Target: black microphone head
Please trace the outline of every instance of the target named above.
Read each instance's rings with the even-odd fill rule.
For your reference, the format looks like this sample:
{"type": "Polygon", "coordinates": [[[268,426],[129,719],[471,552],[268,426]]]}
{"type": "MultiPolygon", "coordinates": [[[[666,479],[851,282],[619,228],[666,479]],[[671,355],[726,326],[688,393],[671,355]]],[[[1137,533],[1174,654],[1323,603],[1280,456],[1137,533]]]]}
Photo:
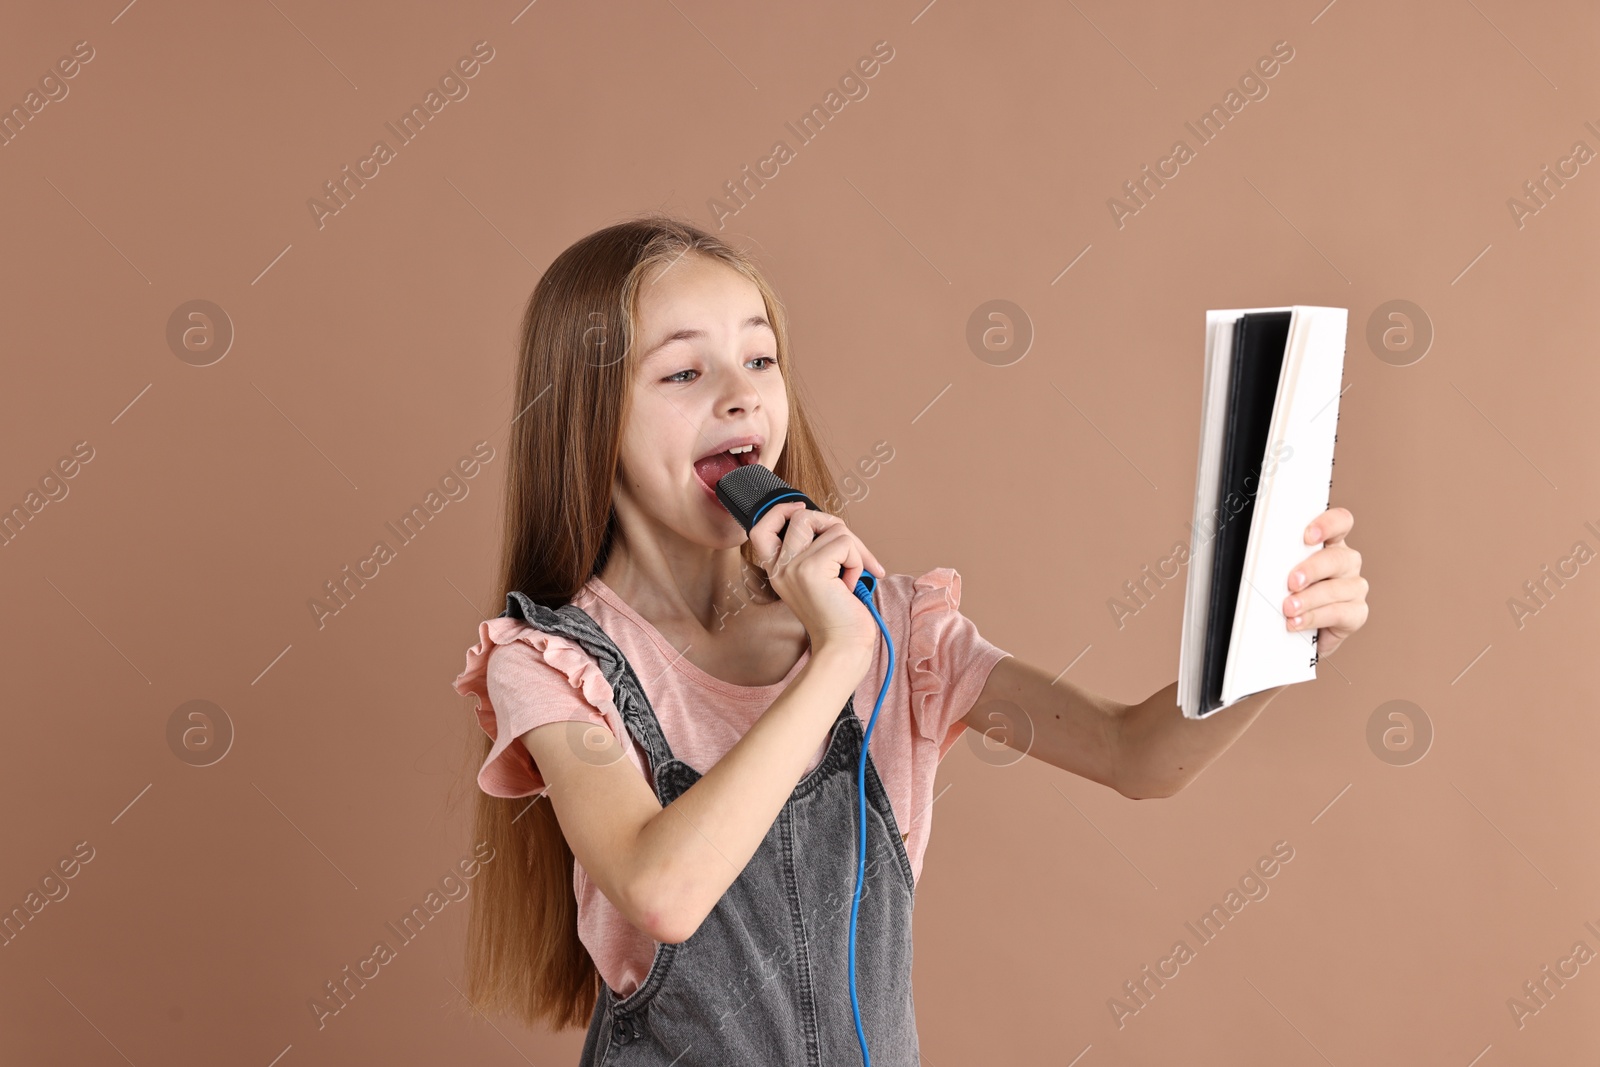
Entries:
{"type": "Polygon", "coordinates": [[[718,480],[714,488],[718,499],[748,533],[766,510],[781,501],[801,499],[810,510],[821,510],[808,496],[790,486],[769,469],[758,464],[749,464],[736,468],[718,480]]]}

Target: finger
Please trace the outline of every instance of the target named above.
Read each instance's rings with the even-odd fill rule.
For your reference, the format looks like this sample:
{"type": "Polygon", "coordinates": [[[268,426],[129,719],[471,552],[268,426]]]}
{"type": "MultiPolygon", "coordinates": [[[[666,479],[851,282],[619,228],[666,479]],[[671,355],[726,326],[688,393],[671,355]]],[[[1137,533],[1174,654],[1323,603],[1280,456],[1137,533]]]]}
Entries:
{"type": "Polygon", "coordinates": [[[854,532],[843,526],[841,519],[841,527],[848,536],[851,543],[853,558],[858,565],[856,571],[841,576],[849,579],[847,584],[852,591],[863,573],[870,571],[877,577],[884,577],[886,573],[881,564],[854,532]]]}
{"type": "Polygon", "coordinates": [[[847,532],[845,539],[847,550],[844,558],[841,562],[843,566],[841,577],[844,581],[847,588],[853,591],[865,567],[864,551],[859,541],[854,535],[847,532]]]}
{"type": "Polygon", "coordinates": [[[1340,641],[1364,625],[1369,611],[1367,603],[1363,600],[1341,600],[1308,610],[1297,616],[1286,619],[1286,628],[1291,631],[1310,632],[1319,629],[1327,629],[1336,633],[1340,641]]]}
{"type": "Polygon", "coordinates": [[[1281,607],[1286,619],[1308,613],[1327,605],[1342,601],[1353,601],[1364,602],[1368,591],[1368,584],[1365,578],[1358,576],[1331,578],[1318,582],[1301,592],[1294,593],[1284,599],[1281,607]]]}
{"type": "Polygon", "coordinates": [[[1319,581],[1332,577],[1353,577],[1359,574],[1361,557],[1358,551],[1343,543],[1324,547],[1308,557],[1290,572],[1287,578],[1287,587],[1292,592],[1299,592],[1319,581]]]}
{"type": "Polygon", "coordinates": [[[769,508],[752,527],[749,534],[750,540],[755,547],[758,560],[769,574],[774,569],[781,547],[776,532],[799,510],[805,510],[804,501],[788,501],[769,508]]]}
{"type": "Polygon", "coordinates": [[[880,578],[884,577],[886,572],[875,556],[866,547],[859,537],[852,534],[854,544],[861,557],[863,572],[870,571],[875,577],[880,578]]]}
{"type": "MultiPolygon", "coordinates": [[[[855,533],[847,530],[854,542],[856,550],[860,555],[862,572],[870,571],[877,577],[881,578],[886,576],[887,570],[855,533]]],[[[854,582],[850,587],[854,589],[854,582]]],[[[841,524],[844,519],[840,518],[841,524]]]]}
{"type": "Polygon", "coordinates": [[[780,561],[794,559],[824,530],[831,526],[839,524],[842,520],[823,512],[806,509],[802,503],[801,509],[792,514],[782,543],[780,561]]]}
{"type": "Polygon", "coordinates": [[[752,534],[759,529],[770,533],[776,542],[778,532],[799,512],[805,510],[804,501],[786,501],[769,507],[752,528],[752,534]]]}
{"type": "Polygon", "coordinates": [[[762,515],[763,520],[770,520],[770,528],[775,532],[780,529],[796,515],[807,510],[805,502],[801,500],[787,500],[772,506],[762,515]]]}
{"type": "Polygon", "coordinates": [[[1314,519],[1305,531],[1305,542],[1314,543],[1320,540],[1327,544],[1341,543],[1353,527],[1353,515],[1349,510],[1342,507],[1334,507],[1326,510],[1314,519]]]}
{"type": "Polygon", "coordinates": [[[859,544],[847,527],[841,522],[832,526],[817,537],[809,548],[807,560],[817,560],[829,576],[837,576],[846,582],[847,587],[853,590],[864,566],[859,544]]]}
{"type": "Polygon", "coordinates": [[[830,520],[816,516],[815,512],[808,519],[802,520],[812,527],[811,536],[802,550],[809,549],[812,554],[820,550],[817,546],[829,545],[841,538],[848,540],[850,534],[848,529],[841,520],[830,520]]]}

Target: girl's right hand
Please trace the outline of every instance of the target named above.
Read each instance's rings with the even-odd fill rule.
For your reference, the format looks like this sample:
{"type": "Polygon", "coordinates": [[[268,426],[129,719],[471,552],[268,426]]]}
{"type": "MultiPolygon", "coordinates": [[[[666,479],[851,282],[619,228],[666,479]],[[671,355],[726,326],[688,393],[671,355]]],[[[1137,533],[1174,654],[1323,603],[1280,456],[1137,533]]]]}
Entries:
{"type": "Polygon", "coordinates": [[[884,568],[840,517],[808,508],[803,501],[790,501],[771,507],[750,530],[750,539],[775,591],[806,627],[814,654],[826,647],[835,647],[869,660],[880,632],[870,611],[852,592],[864,569],[881,579],[887,575],[884,568]],[[776,533],[787,519],[788,528],[780,546],[776,533]]]}

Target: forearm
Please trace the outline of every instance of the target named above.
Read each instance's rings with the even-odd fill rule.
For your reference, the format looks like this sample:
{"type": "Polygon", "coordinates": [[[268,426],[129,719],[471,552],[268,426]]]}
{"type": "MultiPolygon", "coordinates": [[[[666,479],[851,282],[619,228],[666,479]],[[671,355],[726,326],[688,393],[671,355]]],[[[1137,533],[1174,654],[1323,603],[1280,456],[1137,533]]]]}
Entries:
{"type": "Polygon", "coordinates": [[[1177,702],[1177,683],[1173,682],[1138,704],[1126,706],[1119,720],[1117,739],[1117,787],[1124,795],[1137,798],[1170,796],[1186,786],[1233,744],[1280,691],[1282,686],[1255,693],[1198,721],[1185,718],[1177,702]]]}
{"type": "Polygon", "coordinates": [[[667,931],[671,940],[685,940],[700,924],[751,859],[808,766],[817,748],[871,663],[852,652],[816,651],[787,687],[735,745],[692,786],[645,825],[639,836],[641,870],[648,872],[643,892],[654,929],[667,931]]]}

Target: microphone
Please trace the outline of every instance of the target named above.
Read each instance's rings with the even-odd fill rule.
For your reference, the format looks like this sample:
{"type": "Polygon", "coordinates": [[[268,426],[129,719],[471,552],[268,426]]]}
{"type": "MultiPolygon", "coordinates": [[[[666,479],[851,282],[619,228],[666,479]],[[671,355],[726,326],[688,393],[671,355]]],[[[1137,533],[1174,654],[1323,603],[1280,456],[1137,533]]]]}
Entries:
{"type": "MultiPolygon", "coordinates": [[[[718,480],[714,488],[717,498],[748,533],[765,512],[778,502],[801,500],[809,510],[822,510],[804,493],[790,486],[768,468],[754,463],[737,467],[718,480]]],[[[859,599],[871,600],[878,579],[864,567],[853,592],[859,599]]],[[[780,543],[788,527],[787,519],[777,534],[780,543]]],[[[845,572],[841,565],[840,576],[845,572]]]]}

